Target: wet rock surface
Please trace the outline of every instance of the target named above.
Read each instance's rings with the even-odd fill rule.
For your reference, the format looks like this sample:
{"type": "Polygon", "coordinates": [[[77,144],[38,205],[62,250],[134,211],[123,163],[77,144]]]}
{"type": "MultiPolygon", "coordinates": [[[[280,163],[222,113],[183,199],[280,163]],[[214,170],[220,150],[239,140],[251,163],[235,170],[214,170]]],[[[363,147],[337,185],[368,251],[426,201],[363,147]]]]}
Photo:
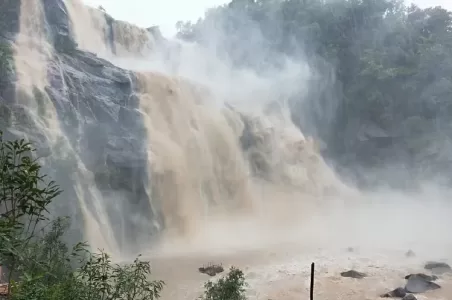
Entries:
{"type": "Polygon", "coordinates": [[[412,277],[418,277],[423,279],[424,280],[429,281],[433,281],[438,280],[438,276],[434,275],[427,275],[423,273],[419,273],[415,274],[410,274],[404,277],[408,280],[412,277]]]}
{"type": "Polygon", "coordinates": [[[400,287],[382,295],[380,296],[383,298],[401,298],[406,296],[406,290],[402,287],[400,287]]]}
{"type": "Polygon", "coordinates": [[[432,262],[427,262],[424,267],[425,269],[429,270],[433,273],[438,274],[442,274],[452,272],[452,268],[446,263],[442,262],[430,261],[432,262]]]}
{"type": "Polygon", "coordinates": [[[408,294],[401,299],[403,300],[417,300],[417,298],[412,294],[408,294]]]}
{"type": "Polygon", "coordinates": [[[405,290],[410,293],[422,293],[431,290],[435,290],[441,288],[441,287],[437,284],[427,279],[431,279],[431,277],[424,274],[416,274],[408,276],[407,283],[406,282],[405,290]]]}
{"type": "Polygon", "coordinates": [[[359,272],[355,270],[350,270],[339,274],[343,277],[351,278],[360,279],[367,277],[367,275],[365,273],[359,272]]]}

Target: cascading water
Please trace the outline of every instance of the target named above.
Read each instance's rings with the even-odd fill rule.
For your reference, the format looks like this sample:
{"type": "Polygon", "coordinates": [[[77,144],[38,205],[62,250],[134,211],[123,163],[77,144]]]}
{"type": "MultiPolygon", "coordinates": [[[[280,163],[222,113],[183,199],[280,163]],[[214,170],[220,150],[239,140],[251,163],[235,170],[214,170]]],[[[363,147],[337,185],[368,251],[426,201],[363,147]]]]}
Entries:
{"type": "Polygon", "coordinates": [[[142,251],[148,247],[149,236],[164,228],[167,236],[193,239],[208,226],[206,222],[214,216],[237,216],[251,212],[258,213],[263,202],[280,204],[292,189],[316,197],[331,194],[331,187],[344,188],[320,157],[313,143],[294,126],[285,110],[258,113],[255,105],[268,104],[289,96],[274,90],[283,89],[288,95],[292,91],[283,85],[288,79],[283,76],[272,85],[253,74],[232,72],[227,66],[210,55],[196,75],[187,63],[189,56],[200,50],[189,45],[177,44],[175,49],[159,44],[149,31],[113,19],[100,10],[86,7],[78,0],[65,1],[69,18],[69,28],[81,52],[57,53],[48,42],[48,30],[41,0],[22,1],[20,32],[16,40],[17,100],[32,123],[23,123],[12,128],[32,141],[38,139],[39,150],[46,153],[43,158],[47,171],[62,186],[68,201],[58,201],[55,206],[56,212],[73,215],[75,224],[84,229],[84,236],[93,248],[103,248],[120,258],[129,251],[142,251]],[[239,91],[240,81],[253,82],[255,88],[243,93],[239,91]],[[130,73],[99,60],[95,55],[122,66],[130,65],[130,73]],[[113,104],[116,92],[110,92],[110,86],[124,93],[125,99],[113,104]],[[183,75],[192,79],[155,73],[155,70],[183,75]],[[162,49],[173,49],[172,55],[162,60],[162,49]],[[102,137],[108,132],[119,134],[114,137],[102,137]],[[132,152],[118,153],[127,145],[132,152]],[[221,76],[230,80],[221,86],[221,76]],[[234,108],[227,106],[226,102],[234,103],[234,108]],[[72,64],[71,56],[79,60],[72,64]],[[131,160],[139,153],[135,163],[131,160]],[[95,159],[94,151],[100,153],[95,159]]]}
{"type": "Polygon", "coordinates": [[[86,6],[79,0],[72,1],[72,0],[65,1],[67,9],[72,21],[72,31],[80,49],[96,53],[97,54],[102,57],[107,57],[111,56],[111,49],[108,43],[109,39],[109,34],[108,25],[104,14],[102,11],[86,6]]]}
{"type": "MultiPolygon", "coordinates": [[[[35,142],[40,139],[39,144],[46,145],[48,152],[42,162],[50,174],[56,174],[66,173],[67,183],[74,192],[79,205],[77,209],[81,210],[84,217],[84,228],[93,228],[85,232],[93,248],[103,248],[115,254],[117,248],[114,237],[111,231],[111,226],[105,211],[105,206],[99,192],[93,182],[93,174],[88,171],[81,161],[77,152],[73,147],[62,130],[55,105],[47,95],[46,88],[50,86],[48,79],[48,69],[59,68],[59,65],[49,65],[54,55],[52,46],[48,43],[43,6],[40,0],[21,1],[20,14],[20,26],[15,45],[15,55],[14,59],[18,79],[16,85],[17,110],[22,112],[28,122],[24,122],[24,119],[18,119],[12,129],[14,133],[35,142]]],[[[73,206],[69,202],[63,205],[73,206]]],[[[64,207],[65,212],[72,211],[64,207]]]]}
{"type": "Polygon", "coordinates": [[[114,20],[103,11],[86,6],[79,0],[66,0],[65,3],[69,14],[72,20],[72,30],[80,49],[95,53],[101,57],[118,62],[121,58],[130,57],[143,57],[148,56],[155,48],[155,42],[154,38],[148,30],[140,28],[126,22],[114,20]]]}
{"type": "MultiPolygon", "coordinates": [[[[363,202],[362,195],[344,186],[322,159],[316,142],[305,136],[291,121],[287,102],[292,94],[302,95],[304,79],[310,74],[307,64],[289,64],[288,68],[265,77],[249,71],[236,69],[217,58],[215,52],[197,45],[157,38],[152,31],[114,20],[103,11],[86,7],[78,0],[22,0],[18,32],[14,43],[16,82],[16,101],[12,101],[13,120],[4,133],[29,139],[35,145],[45,172],[61,186],[64,192],[54,203],[53,213],[72,216],[75,236],[81,232],[93,248],[103,248],[118,260],[127,259],[131,252],[147,252],[152,260],[156,276],[169,282],[162,299],[195,299],[205,278],[194,275],[198,267],[211,259],[248,268],[247,277],[256,293],[249,299],[299,299],[308,293],[300,284],[309,276],[304,271],[311,261],[315,260],[320,271],[316,286],[327,299],[372,299],[402,278],[399,271],[408,263],[400,258],[409,246],[421,257],[441,257],[451,249],[449,244],[432,233],[443,230],[449,211],[441,195],[430,194],[416,202],[394,194],[369,195],[363,202]],[[360,281],[360,285],[351,287],[337,277],[338,268],[368,267],[375,263],[383,266],[370,271],[371,275],[382,274],[385,282],[376,277],[360,281]],[[353,254],[341,250],[356,245],[363,247],[353,254]],[[384,248],[397,251],[389,252],[379,251],[384,248]]],[[[441,283],[445,294],[451,294],[446,279],[441,283]]]]}
{"type": "Polygon", "coordinates": [[[176,78],[170,78],[155,74],[138,74],[138,90],[141,110],[144,115],[144,121],[148,134],[150,154],[149,170],[152,174],[153,188],[166,221],[168,229],[177,229],[186,232],[191,232],[197,221],[213,208],[220,209],[243,208],[252,206],[252,198],[247,168],[238,144],[238,140],[221,111],[206,102],[208,95],[204,95],[188,83],[176,78]]]}

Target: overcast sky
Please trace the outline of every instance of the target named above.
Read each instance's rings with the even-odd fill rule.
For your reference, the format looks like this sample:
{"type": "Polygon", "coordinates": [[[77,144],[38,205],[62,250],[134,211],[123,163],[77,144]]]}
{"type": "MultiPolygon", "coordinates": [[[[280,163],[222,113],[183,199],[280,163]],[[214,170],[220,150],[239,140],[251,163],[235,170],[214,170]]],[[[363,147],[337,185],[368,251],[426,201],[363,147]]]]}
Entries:
{"type": "MultiPolygon", "coordinates": [[[[169,36],[175,33],[175,23],[180,20],[189,20],[194,21],[203,16],[206,9],[229,2],[226,0],[82,0],[86,3],[92,6],[97,6],[102,5],[106,10],[110,14],[115,18],[130,22],[142,27],[149,27],[154,25],[158,25],[165,36],[169,36]]],[[[439,5],[452,10],[452,0],[406,0],[415,3],[422,7],[439,5]]]]}

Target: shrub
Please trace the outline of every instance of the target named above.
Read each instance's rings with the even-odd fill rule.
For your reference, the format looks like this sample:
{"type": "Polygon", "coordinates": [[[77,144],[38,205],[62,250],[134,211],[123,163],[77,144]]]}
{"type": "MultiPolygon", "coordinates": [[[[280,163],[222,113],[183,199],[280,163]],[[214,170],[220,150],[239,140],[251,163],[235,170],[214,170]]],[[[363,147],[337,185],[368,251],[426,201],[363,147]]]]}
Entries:
{"type": "Polygon", "coordinates": [[[57,218],[50,222],[46,207],[62,192],[54,182],[47,182],[40,172],[41,167],[32,157],[33,148],[23,140],[5,142],[0,133],[0,265],[8,267],[8,292],[11,300],[152,300],[158,298],[164,285],[163,281],[151,281],[149,277],[151,273],[150,264],[137,258],[132,264],[122,265],[113,264],[106,252],[91,253],[85,243],[79,243],[71,248],[63,241],[63,237],[69,226],[69,218],[57,218]]]}
{"type": "Polygon", "coordinates": [[[200,300],[246,300],[245,291],[245,287],[247,286],[243,272],[239,269],[232,267],[229,272],[226,276],[221,278],[216,282],[209,281],[204,285],[205,289],[204,295],[200,297],[200,300]]]}

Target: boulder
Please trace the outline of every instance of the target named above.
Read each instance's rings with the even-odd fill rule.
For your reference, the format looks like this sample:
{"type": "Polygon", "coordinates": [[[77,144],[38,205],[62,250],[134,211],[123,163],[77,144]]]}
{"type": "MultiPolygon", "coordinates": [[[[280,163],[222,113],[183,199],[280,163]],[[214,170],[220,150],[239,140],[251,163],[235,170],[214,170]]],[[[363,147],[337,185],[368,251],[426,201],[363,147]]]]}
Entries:
{"type": "Polygon", "coordinates": [[[405,287],[406,292],[413,293],[422,293],[431,290],[435,290],[441,288],[439,285],[427,279],[431,279],[430,277],[423,274],[414,274],[409,276],[405,287]]]}
{"type": "Polygon", "coordinates": [[[380,297],[387,298],[401,298],[406,296],[406,291],[403,287],[399,287],[391,291],[380,296],[380,297]]]}
{"type": "Polygon", "coordinates": [[[401,299],[403,300],[417,300],[417,298],[412,294],[408,294],[401,299]]]}
{"type": "Polygon", "coordinates": [[[350,270],[345,272],[340,273],[341,276],[344,277],[359,279],[361,279],[365,277],[367,277],[368,276],[364,273],[359,272],[354,270],[350,270]]]}
{"type": "Polygon", "coordinates": [[[434,281],[438,279],[438,276],[434,275],[427,275],[422,273],[419,273],[415,274],[410,274],[404,277],[408,280],[412,277],[419,277],[427,281],[434,281]]]}
{"type": "Polygon", "coordinates": [[[452,268],[446,263],[442,262],[438,262],[432,261],[433,262],[428,262],[424,267],[425,269],[430,270],[434,273],[437,274],[441,274],[445,273],[450,272],[452,271],[452,268]]]}
{"type": "Polygon", "coordinates": [[[210,276],[214,276],[218,274],[218,273],[222,273],[224,270],[224,268],[220,265],[211,264],[206,267],[202,267],[198,268],[199,272],[202,273],[206,274],[210,276]]]}

